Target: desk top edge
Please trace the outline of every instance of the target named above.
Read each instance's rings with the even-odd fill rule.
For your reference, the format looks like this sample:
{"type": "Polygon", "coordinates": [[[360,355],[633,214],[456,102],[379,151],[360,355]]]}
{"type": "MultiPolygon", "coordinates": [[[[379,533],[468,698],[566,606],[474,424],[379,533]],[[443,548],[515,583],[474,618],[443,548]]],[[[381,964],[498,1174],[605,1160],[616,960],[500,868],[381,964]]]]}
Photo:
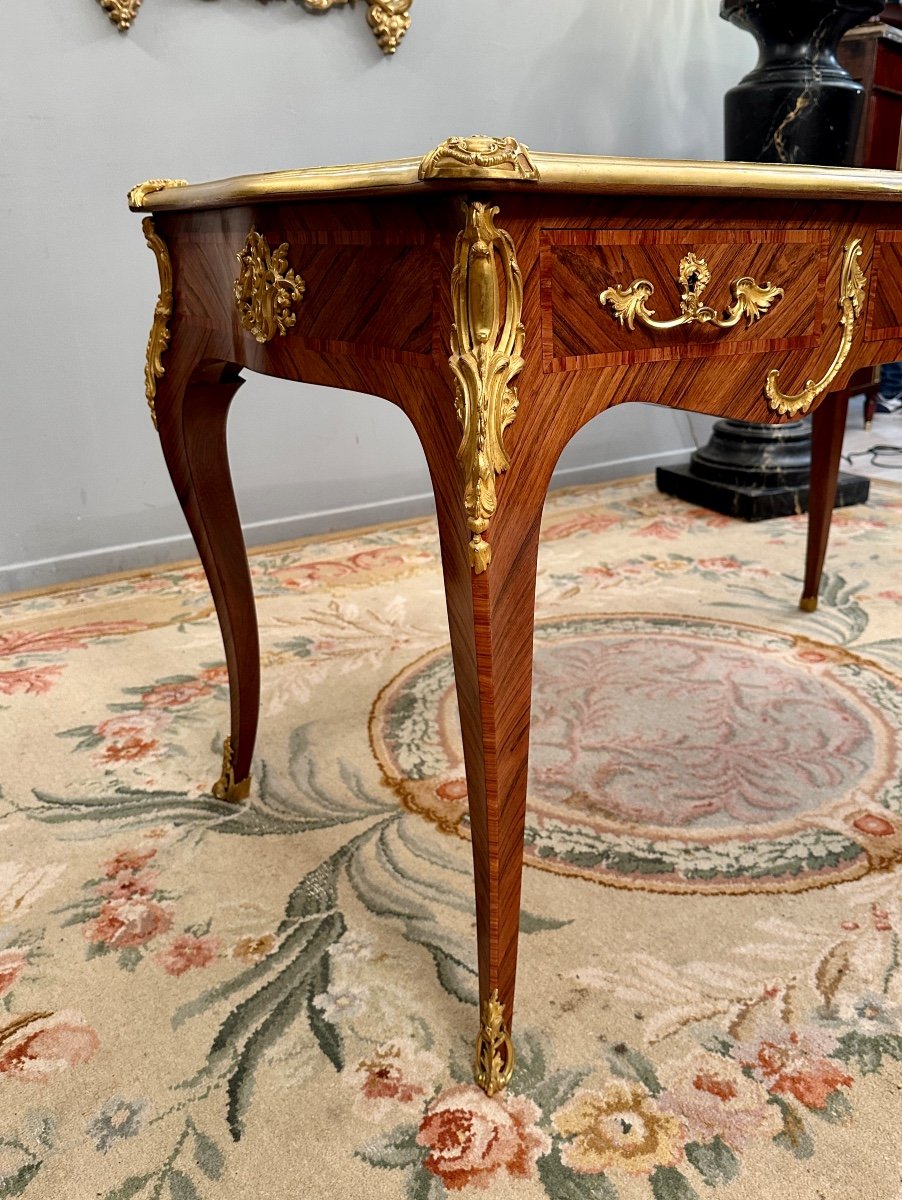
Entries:
{"type": "Polygon", "coordinates": [[[513,139],[457,138],[449,140],[422,159],[410,158],[374,163],[300,169],[240,176],[193,185],[180,180],[152,180],[133,188],[128,197],[132,211],[175,211],[225,207],[248,203],[272,203],[303,199],[373,195],[391,196],[491,188],[529,192],[564,192],[605,195],[717,196],[740,198],[819,198],[825,200],[853,200],[902,201],[902,172],[856,168],[709,161],[624,158],[533,152],[513,139]],[[502,147],[493,154],[467,150],[471,145],[502,147]]]}

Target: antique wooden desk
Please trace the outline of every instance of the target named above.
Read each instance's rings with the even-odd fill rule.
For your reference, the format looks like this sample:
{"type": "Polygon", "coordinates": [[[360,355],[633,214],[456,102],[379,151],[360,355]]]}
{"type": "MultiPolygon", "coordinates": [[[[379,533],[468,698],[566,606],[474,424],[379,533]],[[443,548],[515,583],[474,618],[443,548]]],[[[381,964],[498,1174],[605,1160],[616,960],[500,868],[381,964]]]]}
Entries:
{"type": "Polygon", "coordinates": [[[246,798],[259,708],[259,656],[254,600],[226,453],[226,418],[242,369],[380,395],[405,410],[422,442],[435,493],[472,824],[482,1019],[477,1041],[476,1079],[491,1095],[509,1080],[529,737],[534,595],[540,518],[550,476],[563,447],[583,424],[614,404],[639,401],[760,422],[781,422],[815,409],[813,482],[803,608],[814,608],[827,538],[845,414],[843,399],[816,406],[861,367],[902,357],[902,174],[875,171],[609,159],[533,153],[512,139],[452,138],[421,160],[294,171],[189,186],[180,181],[149,181],[129,193],[158,262],[162,285],[147,352],[146,393],[173,481],[209,580],[223,634],[231,689],[231,733],[215,795],[228,801],[246,798]]]}

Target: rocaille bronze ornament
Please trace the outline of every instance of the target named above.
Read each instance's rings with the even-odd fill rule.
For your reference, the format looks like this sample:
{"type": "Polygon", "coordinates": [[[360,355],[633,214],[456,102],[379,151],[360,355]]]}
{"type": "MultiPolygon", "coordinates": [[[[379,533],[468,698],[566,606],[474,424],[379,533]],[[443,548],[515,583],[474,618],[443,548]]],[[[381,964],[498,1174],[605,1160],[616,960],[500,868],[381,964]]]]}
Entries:
{"type": "MultiPolygon", "coordinates": [[[[383,52],[388,55],[394,54],[411,23],[409,11],[414,0],[367,0],[367,21],[383,52]]],[[[99,0],[100,5],[107,13],[111,22],[122,32],[129,31],[143,0],[99,0]]],[[[354,0],[298,0],[302,7],[311,13],[322,13],[332,8],[354,4],[354,0]]],[[[259,0],[264,4],[268,0],[259,0]]]]}

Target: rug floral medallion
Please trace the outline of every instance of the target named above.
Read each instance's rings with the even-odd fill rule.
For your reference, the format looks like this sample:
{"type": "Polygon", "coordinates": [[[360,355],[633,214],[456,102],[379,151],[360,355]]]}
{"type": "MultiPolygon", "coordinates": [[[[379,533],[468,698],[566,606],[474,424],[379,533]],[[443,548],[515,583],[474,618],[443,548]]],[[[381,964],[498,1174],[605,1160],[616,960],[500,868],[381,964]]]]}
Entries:
{"type": "Polygon", "coordinates": [[[231,807],[209,796],[229,715],[222,647],[200,570],[174,569],[0,603],[0,1197],[205,1200],[210,1197],[571,1200],[902,1200],[902,621],[902,490],[875,483],[869,506],[837,511],[819,611],[797,611],[806,526],[798,517],[748,527],[658,495],[647,480],[555,494],[546,508],[540,570],[514,1081],[492,1100],[472,1085],[471,1059],[476,1020],[475,940],[466,795],[434,525],[426,521],[266,551],[252,557],[264,655],[261,730],[250,801],[231,807]]]}

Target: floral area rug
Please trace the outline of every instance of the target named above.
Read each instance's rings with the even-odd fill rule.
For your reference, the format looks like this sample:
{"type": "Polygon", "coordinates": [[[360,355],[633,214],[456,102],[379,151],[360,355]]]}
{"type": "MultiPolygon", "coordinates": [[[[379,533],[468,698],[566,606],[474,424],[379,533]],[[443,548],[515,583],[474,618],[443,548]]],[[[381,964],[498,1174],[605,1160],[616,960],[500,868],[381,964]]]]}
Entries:
{"type": "Polygon", "coordinates": [[[902,491],[875,483],[869,506],[837,511],[821,605],[814,615],[798,612],[805,520],[743,525],[658,495],[648,480],[556,494],[546,508],[538,594],[533,744],[516,1030],[519,1063],[508,1093],[489,1100],[471,1084],[471,1054],[477,1025],[474,924],[466,800],[435,530],[427,520],[254,555],[263,649],[262,724],[250,801],[234,808],[210,798],[229,716],[221,644],[202,573],[190,567],[0,602],[0,1196],[78,1200],[367,1198],[421,1200],[488,1195],[499,1200],[892,1200],[902,1198],[902,621],[902,491]]]}

